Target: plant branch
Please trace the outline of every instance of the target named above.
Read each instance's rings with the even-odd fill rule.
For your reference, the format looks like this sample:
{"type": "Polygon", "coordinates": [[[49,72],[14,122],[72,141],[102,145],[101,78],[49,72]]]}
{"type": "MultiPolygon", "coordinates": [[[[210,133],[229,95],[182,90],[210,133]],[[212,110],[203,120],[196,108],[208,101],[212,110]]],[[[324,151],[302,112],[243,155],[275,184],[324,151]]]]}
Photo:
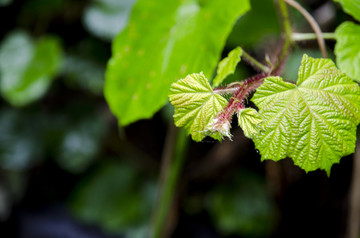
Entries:
{"type": "Polygon", "coordinates": [[[246,61],[256,68],[257,68],[262,71],[266,73],[269,73],[270,72],[270,68],[267,66],[261,63],[254,58],[246,52],[243,49],[242,56],[244,59],[246,61]]]}
{"type": "Polygon", "coordinates": [[[164,149],[162,159],[162,165],[160,173],[159,189],[157,203],[154,210],[152,215],[152,219],[150,229],[150,238],[157,238],[166,237],[166,232],[168,232],[168,221],[170,210],[171,204],[173,201],[175,190],[182,167],[185,160],[185,156],[187,145],[187,138],[185,132],[176,128],[173,121],[171,119],[169,126],[168,132],[166,137],[164,149]]]}
{"type": "MultiPolygon", "coordinates": [[[[292,33],[292,40],[295,41],[315,40],[317,39],[317,35],[314,33],[292,33]]],[[[329,33],[322,33],[322,38],[323,36],[324,40],[336,40],[335,35],[336,34],[331,32],[329,33]]]]}
{"type": "Polygon", "coordinates": [[[303,15],[310,25],[314,31],[317,37],[318,42],[322,55],[322,57],[326,58],[327,54],[326,55],[326,50],[325,43],[320,27],[316,21],[305,8],[303,8],[300,4],[293,0],[285,0],[286,4],[287,3],[296,9],[303,15]]]}

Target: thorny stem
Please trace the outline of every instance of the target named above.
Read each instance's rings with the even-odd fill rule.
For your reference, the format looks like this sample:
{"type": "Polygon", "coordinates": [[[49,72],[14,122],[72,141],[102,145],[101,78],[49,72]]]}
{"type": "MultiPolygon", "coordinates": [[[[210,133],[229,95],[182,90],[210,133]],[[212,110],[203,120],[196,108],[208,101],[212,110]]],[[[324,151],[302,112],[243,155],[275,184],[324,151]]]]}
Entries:
{"type": "MultiPolygon", "coordinates": [[[[314,33],[292,33],[292,40],[295,41],[315,40],[317,39],[317,35],[314,33]]],[[[322,35],[323,39],[328,40],[336,40],[335,35],[336,34],[331,32],[329,33],[322,33],[322,35]]]]}
{"type": "Polygon", "coordinates": [[[225,87],[220,87],[213,89],[213,92],[220,95],[234,94],[238,89],[240,84],[237,84],[239,85],[233,87],[229,86],[225,87]]]}
{"type": "MultiPolygon", "coordinates": [[[[227,122],[230,122],[233,115],[236,111],[240,111],[241,109],[245,108],[245,100],[249,94],[256,90],[264,81],[264,77],[265,78],[270,75],[268,74],[259,74],[254,76],[243,81],[231,89],[235,91],[227,106],[216,116],[216,120],[219,125],[223,124],[227,122]]],[[[214,89],[214,92],[216,92],[216,89],[214,89]]]]}
{"type": "Polygon", "coordinates": [[[256,68],[260,69],[262,72],[269,73],[271,69],[267,66],[261,63],[254,58],[246,52],[243,49],[242,56],[243,58],[253,66],[256,68]]]}
{"type": "Polygon", "coordinates": [[[314,31],[317,37],[318,43],[323,57],[326,58],[326,52],[325,43],[320,27],[316,21],[310,14],[307,10],[303,8],[300,4],[293,0],[283,0],[287,3],[296,9],[303,15],[310,25],[314,31]]]}

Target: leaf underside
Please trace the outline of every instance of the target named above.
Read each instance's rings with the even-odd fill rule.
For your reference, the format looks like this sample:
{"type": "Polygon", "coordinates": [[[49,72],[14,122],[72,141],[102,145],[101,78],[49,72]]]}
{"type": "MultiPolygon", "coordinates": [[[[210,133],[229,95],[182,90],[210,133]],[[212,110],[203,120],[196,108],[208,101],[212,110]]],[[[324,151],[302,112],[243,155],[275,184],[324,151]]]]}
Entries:
{"type": "Polygon", "coordinates": [[[297,85],[285,82],[279,77],[268,77],[256,92],[252,100],[257,105],[264,120],[261,130],[254,140],[256,146],[259,150],[263,160],[268,159],[277,161],[286,157],[291,157],[295,164],[299,166],[307,172],[322,168],[330,174],[331,166],[345,156],[354,152],[356,137],[356,127],[360,120],[360,87],[352,81],[350,77],[339,71],[330,59],[315,59],[304,55],[299,71],[297,85]]]}
{"type": "MultiPolygon", "coordinates": [[[[194,141],[200,141],[206,137],[209,133],[206,128],[210,121],[217,114],[228,104],[227,100],[221,96],[214,93],[207,79],[203,73],[198,74],[192,74],[172,84],[170,88],[169,98],[175,109],[174,120],[177,127],[184,127],[191,136],[194,141]]],[[[209,136],[219,140],[220,140],[221,136],[217,132],[209,136]]]]}

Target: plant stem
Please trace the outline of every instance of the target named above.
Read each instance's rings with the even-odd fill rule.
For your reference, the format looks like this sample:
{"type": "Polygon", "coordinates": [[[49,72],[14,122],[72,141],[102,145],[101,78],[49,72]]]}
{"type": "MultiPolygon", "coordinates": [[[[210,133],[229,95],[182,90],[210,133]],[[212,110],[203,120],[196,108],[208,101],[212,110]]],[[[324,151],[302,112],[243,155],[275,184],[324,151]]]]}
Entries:
{"type": "Polygon", "coordinates": [[[264,82],[264,78],[266,78],[269,74],[259,74],[244,80],[233,88],[237,90],[233,94],[228,104],[215,118],[216,124],[215,122],[212,128],[222,134],[222,129],[224,124],[230,123],[232,117],[235,112],[245,108],[245,100],[251,92],[255,91],[264,82]]]}
{"type": "Polygon", "coordinates": [[[279,70],[282,66],[284,61],[288,54],[288,52],[291,46],[292,41],[291,36],[292,32],[291,27],[288,10],[284,0],[275,0],[276,4],[277,3],[280,15],[281,21],[283,25],[283,30],[285,34],[285,40],[277,62],[275,66],[272,71],[273,73],[274,71],[277,76],[279,70]]]}
{"type": "Polygon", "coordinates": [[[325,43],[320,27],[316,21],[310,14],[307,10],[303,8],[300,4],[293,0],[285,0],[286,4],[287,3],[296,9],[303,15],[310,25],[314,31],[317,37],[318,42],[322,55],[322,57],[326,58],[326,50],[325,43]]]}
{"type": "Polygon", "coordinates": [[[360,211],[360,144],[359,139],[356,144],[356,150],[354,156],[353,168],[351,185],[350,190],[348,213],[348,218],[347,225],[348,223],[346,237],[349,238],[357,238],[359,233],[360,211]]]}
{"type": "Polygon", "coordinates": [[[157,203],[153,212],[152,216],[152,220],[150,228],[150,238],[161,238],[166,236],[166,232],[169,224],[167,223],[170,211],[171,204],[175,193],[175,189],[179,178],[180,172],[183,166],[185,159],[185,154],[187,150],[188,140],[185,131],[177,129],[174,125],[174,123],[171,119],[165,143],[163,154],[161,171],[159,185],[159,191],[158,196],[157,203]]]}
{"type": "Polygon", "coordinates": [[[288,43],[289,45],[291,42],[291,37],[292,31],[289,16],[288,10],[284,0],[277,0],[279,1],[278,5],[279,3],[280,12],[283,24],[284,31],[285,35],[285,39],[288,43]]]}
{"type": "Polygon", "coordinates": [[[269,73],[270,72],[270,68],[267,66],[261,63],[254,58],[246,52],[243,49],[242,56],[245,60],[246,61],[248,62],[255,67],[266,73],[269,73]]]}
{"type": "MultiPolygon", "coordinates": [[[[295,41],[315,40],[317,39],[317,35],[314,33],[292,33],[292,40],[295,41]]],[[[322,33],[322,37],[326,40],[336,40],[335,35],[336,34],[331,32],[329,33],[322,33]]]]}
{"type": "Polygon", "coordinates": [[[223,87],[213,89],[213,92],[217,94],[222,95],[233,94],[238,90],[239,86],[234,86],[236,87],[229,87],[231,88],[223,87]]]}

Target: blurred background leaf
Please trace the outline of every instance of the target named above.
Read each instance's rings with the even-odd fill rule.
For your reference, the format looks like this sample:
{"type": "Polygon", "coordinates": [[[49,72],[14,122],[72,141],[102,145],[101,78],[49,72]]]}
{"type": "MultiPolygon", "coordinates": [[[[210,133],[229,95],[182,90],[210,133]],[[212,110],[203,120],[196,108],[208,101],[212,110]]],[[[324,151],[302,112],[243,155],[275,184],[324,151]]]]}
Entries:
{"type": "Polygon", "coordinates": [[[77,188],[72,196],[71,205],[76,215],[83,220],[89,223],[99,224],[105,229],[115,233],[124,232],[129,232],[129,234],[142,234],[142,230],[146,230],[145,226],[150,218],[150,214],[156,193],[156,187],[154,183],[148,180],[143,180],[138,172],[128,165],[115,162],[102,165],[98,168],[89,176],[80,181],[77,188]]]}
{"type": "Polygon", "coordinates": [[[0,47],[0,66],[1,80],[0,84],[2,95],[6,100],[14,106],[23,106],[32,102],[42,97],[46,92],[49,87],[51,82],[57,73],[61,65],[62,55],[62,50],[58,39],[50,36],[44,36],[35,43],[28,34],[22,31],[17,31],[9,34],[0,47]]]}
{"type": "Polygon", "coordinates": [[[0,0],[0,7],[5,6],[6,6],[12,3],[13,0],[0,0]]]}
{"type": "Polygon", "coordinates": [[[41,116],[28,111],[20,111],[8,108],[2,108],[0,112],[0,166],[4,169],[18,171],[23,171],[31,168],[40,162],[43,157],[45,149],[42,136],[43,136],[43,124],[41,116]],[[30,121],[31,126],[28,125],[30,121]]]}
{"type": "Polygon", "coordinates": [[[106,40],[110,41],[120,32],[126,27],[130,13],[134,4],[137,0],[93,0],[91,4],[85,9],[85,13],[83,16],[83,21],[86,27],[91,33],[100,38],[106,40]]]}
{"type": "Polygon", "coordinates": [[[212,217],[220,231],[224,234],[235,234],[240,235],[243,237],[265,237],[269,236],[273,229],[276,222],[276,211],[274,208],[274,203],[267,192],[264,179],[260,176],[248,170],[242,170],[237,172],[233,181],[217,186],[210,191],[208,195],[207,206],[212,217]]]}
{"type": "Polygon", "coordinates": [[[104,83],[104,79],[105,67],[99,64],[94,62],[88,58],[75,55],[68,55],[64,61],[62,72],[64,74],[67,85],[72,88],[80,88],[86,91],[89,91],[97,95],[102,95],[104,83]]]}
{"type": "Polygon", "coordinates": [[[78,172],[86,170],[91,162],[99,152],[103,138],[106,133],[106,125],[104,119],[97,115],[92,115],[89,117],[84,117],[79,121],[69,124],[67,129],[63,133],[61,141],[58,145],[57,153],[55,153],[55,158],[60,166],[65,169],[72,172],[78,172]]]}

